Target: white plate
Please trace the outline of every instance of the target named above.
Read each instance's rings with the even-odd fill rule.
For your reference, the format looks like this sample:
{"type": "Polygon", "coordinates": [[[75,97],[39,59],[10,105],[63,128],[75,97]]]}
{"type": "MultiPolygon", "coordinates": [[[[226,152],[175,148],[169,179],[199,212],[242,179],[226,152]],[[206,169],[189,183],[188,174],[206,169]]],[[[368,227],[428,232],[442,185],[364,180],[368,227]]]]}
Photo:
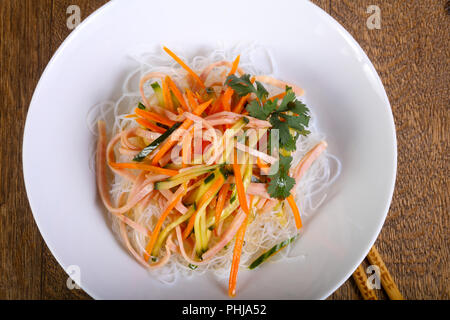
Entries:
{"type": "Polygon", "coordinates": [[[226,299],[226,285],[209,276],[178,280],[175,285],[164,285],[153,279],[122,247],[114,237],[97,196],[94,173],[89,169],[89,147],[93,139],[86,126],[86,115],[90,107],[101,101],[116,98],[126,73],[131,69],[126,55],[129,49],[143,43],[168,45],[182,43],[195,50],[215,45],[218,40],[229,42],[255,40],[267,47],[274,59],[275,74],[280,78],[297,84],[305,88],[308,100],[314,107],[322,131],[327,134],[330,152],[338,156],[343,164],[342,175],[330,190],[327,202],[305,228],[296,250],[306,254],[306,259],[296,262],[268,264],[256,271],[239,271],[238,299],[325,299],[348,278],[367,253],[380,231],[388,210],[393,191],[396,171],[396,143],[394,122],[387,96],[375,69],[359,45],[339,24],[323,11],[308,1],[267,0],[257,1],[230,0],[225,3],[216,1],[161,1],[115,0],[104,6],[84,21],[63,43],[48,65],[35,91],[29,110],[24,134],[23,155],[24,174],[27,192],[35,220],[50,250],[64,269],[74,264],[80,268],[82,288],[94,298],[193,299],[226,299]]]}

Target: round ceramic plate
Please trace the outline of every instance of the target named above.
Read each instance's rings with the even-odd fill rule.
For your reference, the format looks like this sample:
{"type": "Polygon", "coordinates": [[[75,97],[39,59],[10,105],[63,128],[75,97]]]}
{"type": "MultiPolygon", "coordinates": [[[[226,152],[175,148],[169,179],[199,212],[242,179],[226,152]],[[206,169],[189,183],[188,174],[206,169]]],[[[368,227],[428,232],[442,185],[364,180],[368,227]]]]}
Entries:
{"type": "Polygon", "coordinates": [[[108,3],[85,20],[64,42],[49,63],[36,88],[28,113],[23,142],[23,166],[27,192],[35,220],[50,250],[64,269],[77,270],[82,288],[94,298],[103,299],[135,298],[140,299],[227,299],[227,284],[207,275],[177,280],[173,285],[165,285],[151,277],[126,251],[115,238],[97,195],[95,176],[90,167],[92,136],[86,124],[87,111],[98,102],[118,98],[125,75],[132,69],[127,54],[131,48],[141,44],[168,45],[181,44],[194,52],[214,47],[219,40],[228,43],[253,40],[266,47],[272,56],[275,76],[304,88],[308,102],[313,106],[321,131],[326,133],[330,151],[342,161],[342,174],[329,191],[327,200],[304,227],[302,236],[297,242],[295,250],[305,255],[304,259],[283,263],[270,263],[255,271],[240,270],[237,299],[324,299],[347,279],[369,251],[380,231],[388,210],[393,191],[396,171],[396,143],[394,122],[387,96],[375,69],[359,45],[339,24],[323,11],[308,1],[269,0],[251,1],[229,0],[226,5],[218,1],[158,1],[116,0],[108,3]]]}

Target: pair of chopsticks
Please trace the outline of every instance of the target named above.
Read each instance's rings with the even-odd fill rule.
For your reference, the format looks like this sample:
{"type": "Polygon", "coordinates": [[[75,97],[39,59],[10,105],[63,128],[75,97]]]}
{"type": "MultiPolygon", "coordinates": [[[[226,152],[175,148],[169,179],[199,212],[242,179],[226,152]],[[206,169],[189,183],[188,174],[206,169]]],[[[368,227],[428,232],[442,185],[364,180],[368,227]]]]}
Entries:
{"type": "MultiPolygon", "coordinates": [[[[404,299],[393,279],[386,267],[386,266],[378,252],[376,248],[373,246],[368,253],[367,258],[369,260],[370,264],[378,266],[380,270],[380,277],[381,283],[384,289],[388,296],[392,300],[402,300],[404,299]]],[[[368,279],[365,272],[364,268],[361,263],[353,273],[353,277],[362,295],[365,300],[377,300],[377,296],[375,294],[374,289],[369,288],[367,285],[367,281],[368,279]]]]}

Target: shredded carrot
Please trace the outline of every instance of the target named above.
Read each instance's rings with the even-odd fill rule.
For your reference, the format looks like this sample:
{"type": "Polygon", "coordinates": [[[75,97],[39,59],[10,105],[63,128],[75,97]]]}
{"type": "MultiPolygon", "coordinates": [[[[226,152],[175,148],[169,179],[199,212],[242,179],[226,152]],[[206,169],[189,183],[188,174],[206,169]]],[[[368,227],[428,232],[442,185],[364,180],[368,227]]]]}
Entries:
{"type": "Polygon", "coordinates": [[[178,174],[179,173],[177,170],[167,169],[162,168],[142,163],[120,163],[110,162],[109,165],[114,168],[119,169],[133,169],[142,170],[165,175],[170,176],[174,176],[178,174]]]}
{"type": "Polygon", "coordinates": [[[241,207],[246,214],[249,214],[249,208],[247,204],[247,202],[244,185],[243,184],[242,177],[240,169],[240,165],[237,162],[237,155],[235,151],[234,155],[234,159],[233,164],[232,163],[235,178],[235,182],[237,190],[239,202],[241,207]]]}
{"type": "Polygon", "coordinates": [[[152,131],[160,133],[164,133],[166,131],[164,128],[160,127],[153,123],[145,119],[141,118],[137,118],[136,121],[136,122],[142,126],[151,130],[152,131]]]}
{"type": "Polygon", "coordinates": [[[265,163],[258,157],[256,161],[257,161],[257,166],[266,174],[267,174],[270,167],[269,165],[265,163]]]}
{"type": "Polygon", "coordinates": [[[232,112],[237,113],[241,113],[245,104],[248,100],[250,98],[250,94],[244,95],[246,96],[241,97],[237,105],[233,108],[232,112]]]}
{"type": "Polygon", "coordinates": [[[164,80],[162,82],[162,87],[164,103],[166,108],[172,111],[174,111],[174,108],[172,98],[170,94],[170,92],[168,82],[168,76],[166,76],[164,80]]]}
{"type": "Polygon", "coordinates": [[[236,239],[234,248],[233,253],[233,258],[230,272],[229,285],[228,293],[230,297],[235,297],[236,293],[237,274],[238,272],[240,260],[244,239],[247,226],[248,214],[239,229],[236,235],[236,239]]]}
{"type": "Polygon", "coordinates": [[[215,195],[219,190],[222,186],[225,180],[223,176],[220,176],[208,190],[204,193],[197,206],[198,209],[196,211],[191,217],[185,230],[184,229],[183,239],[187,239],[191,232],[194,226],[196,216],[201,207],[205,204],[207,200],[215,195]]]}
{"type": "Polygon", "coordinates": [[[195,94],[199,102],[202,103],[203,101],[202,97],[199,92],[196,92],[195,94]]]}
{"type": "Polygon", "coordinates": [[[167,83],[169,88],[176,98],[181,105],[184,110],[187,111],[188,109],[186,103],[182,94],[179,90],[175,83],[173,81],[168,75],[167,77],[167,83]]]}
{"type": "MultiPolygon", "coordinates": [[[[154,165],[158,164],[159,160],[177,143],[177,141],[169,138],[169,141],[168,141],[163,145],[162,146],[158,152],[154,157],[152,161],[153,166],[154,165]]],[[[194,109],[194,114],[197,115],[201,115],[205,110],[211,103],[212,99],[198,106],[194,109]]],[[[183,130],[187,130],[193,123],[193,121],[189,119],[186,119],[182,124],[178,130],[183,129],[183,130]]]]}
{"type": "Polygon", "coordinates": [[[182,197],[184,196],[186,192],[186,187],[185,189],[183,185],[179,187],[184,189],[170,202],[164,211],[161,215],[152,233],[152,235],[146,247],[146,249],[145,260],[148,261],[151,255],[151,253],[155,244],[161,228],[164,222],[168,215],[175,206],[180,202],[182,197]]]}
{"type": "Polygon", "coordinates": [[[275,99],[280,99],[284,98],[284,97],[286,94],[286,92],[283,92],[279,94],[271,97],[271,98],[268,99],[273,102],[275,99]]]}
{"type": "Polygon", "coordinates": [[[215,232],[217,236],[217,230],[219,223],[220,217],[222,213],[225,203],[226,197],[227,197],[230,186],[231,185],[227,183],[222,186],[222,187],[219,193],[218,199],[216,204],[215,213],[215,232]]]}
{"type": "Polygon", "coordinates": [[[153,121],[169,126],[173,126],[176,122],[164,117],[160,116],[160,115],[153,112],[148,111],[137,108],[134,109],[136,110],[134,110],[136,114],[137,115],[148,120],[153,121]]]}
{"type": "Polygon", "coordinates": [[[224,93],[225,92],[221,92],[220,94],[215,101],[213,105],[210,109],[208,113],[210,115],[215,113],[218,112],[222,104],[222,100],[224,93]]]}
{"type": "Polygon", "coordinates": [[[166,47],[164,45],[163,49],[182,67],[195,79],[202,89],[206,88],[203,82],[197,74],[186,64],[174,53],[166,47]]]}
{"type": "Polygon", "coordinates": [[[203,103],[202,104],[197,106],[194,110],[194,114],[200,116],[212,102],[214,100],[212,99],[209,100],[203,103]]]}
{"type": "Polygon", "coordinates": [[[236,73],[240,59],[240,55],[238,55],[234,61],[232,65],[231,69],[228,75],[229,76],[236,73]]]}
{"type": "Polygon", "coordinates": [[[231,102],[234,91],[231,87],[227,87],[226,91],[225,92],[222,97],[222,102],[224,112],[225,111],[231,111],[231,102]]]}
{"type": "Polygon", "coordinates": [[[302,223],[299,210],[296,203],[294,198],[292,194],[286,198],[293,212],[297,229],[299,229],[302,227],[302,223]]]}
{"type": "Polygon", "coordinates": [[[215,82],[209,85],[209,87],[214,87],[216,86],[221,87],[223,86],[223,82],[222,82],[216,81],[218,82],[215,82]]]}
{"type": "Polygon", "coordinates": [[[217,198],[218,197],[214,196],[209,205],[209,208],[214,209],[215,209],[215,208],[217,204],[217,198]]]}
{"type": "Polygon", "coordinates": [[[191,90],[189,89],[186,90],[186,95],[188,99],[188,102],[191,108],[192,109],[196,108],[198,105],[197,101],[196,101],[194,96],[191,90]]]}
{"type": "Polygon", "coordinates": [[[134,114],[130,114],[124,117],[127,118],[135,118],[138,116],[134,114]]]}

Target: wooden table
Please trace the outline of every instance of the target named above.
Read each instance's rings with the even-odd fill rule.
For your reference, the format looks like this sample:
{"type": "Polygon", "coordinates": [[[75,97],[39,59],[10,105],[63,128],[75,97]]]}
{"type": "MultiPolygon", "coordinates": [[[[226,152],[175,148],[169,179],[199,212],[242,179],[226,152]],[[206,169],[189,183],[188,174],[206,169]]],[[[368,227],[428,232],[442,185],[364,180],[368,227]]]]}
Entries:
{"type": "MultiPolygon", "coordinates": [[[[398,169],[396,186],[392,204],[386,221],[376,245],[400,290],[407,299],[449,299],[449,185],[448,180],[449,170],[449,41],[450,21],[448,0],[313,0],[335,18],[351,33],[364,49],[380,74],[391,103],[397,129],[398,147],[398,169]],[[371,14],[367,13],[368,5],[377,4],[381,10],[381,29],[369,30],[365,22],[371,14]]],[[[78,4],[83,18],[108,1],[99,0],[2,0],[0,6],[0,171],[0,299],[90,299],[82,290],[68,290],[66,286],[67,276],[47,248],[36,226],[27,200],[22,173],[21,151],[23,130],[28,107],[35,87],[51,56],[70,32],[66,25],[68,5],[78,4]]],[[[354,282],[351,278],[329,298],[332,299],[361,299],[354,282]]],[[[387,298],[381,290],[378,297],[387,298]]]]}

